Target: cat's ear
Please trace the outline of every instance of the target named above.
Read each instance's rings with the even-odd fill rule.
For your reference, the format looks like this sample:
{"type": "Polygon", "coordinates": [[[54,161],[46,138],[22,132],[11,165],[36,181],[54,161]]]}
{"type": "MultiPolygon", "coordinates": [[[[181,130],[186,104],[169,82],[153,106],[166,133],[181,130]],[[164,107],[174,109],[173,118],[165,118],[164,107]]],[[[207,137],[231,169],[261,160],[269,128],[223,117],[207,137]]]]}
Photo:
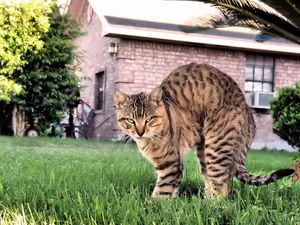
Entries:
{"type": "Polygon", "coordinates": [[[150,101],[158,106],[159,105],[162,103],[162,89],[159,87],[157,87],[148,94],[148,98],[150,101]]]}
{"type": "Polygon", "coordinates": [[[119,109],[117,108],[122,108],[122,106],[124,106],[129,100],[129,96],[126,94],[117,89],[113,92],[113,96],[116,108],[119,109]]]}

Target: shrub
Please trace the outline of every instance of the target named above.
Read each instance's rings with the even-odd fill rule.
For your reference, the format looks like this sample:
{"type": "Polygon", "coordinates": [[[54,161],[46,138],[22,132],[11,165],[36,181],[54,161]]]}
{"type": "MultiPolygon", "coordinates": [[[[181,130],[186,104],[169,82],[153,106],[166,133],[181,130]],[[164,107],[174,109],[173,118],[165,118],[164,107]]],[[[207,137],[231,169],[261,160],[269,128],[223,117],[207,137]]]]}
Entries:
{"type": "Polygon", "coordinates": [[[274,121],[273,124],[273,128],[274,132],[296,149],[300,150],[300,81],[293,87],[284,87],[279,89],[278,96],[273,99],[271,103],[271,108],[274,121]]]}
{"type": "Polygon", "coordinates": [[[57,6],[53,5],[51,10],[48,14],[48,20],[49,24],[48,31],[44,33],[40,40],[43,42],[43,48],[39,50],[38,54],[32,54],[28,53],[24,55],[28,63],[22,67],[22,71],[14,73],[14,78],[16,82],[22,85],[23,89],[21,93],[13,98],[12,100],[19,108],[25,112],[25,117],[26,121],[31,127],[38,126],[42,132],[53,123],[58,122],[63,112],[78,105],[79,101],[79,81],[75,74],[76,70],[75,61],[80,59],[82,56],[73,42],[76,38],[83,35],[79,24],[70,14],[60,15],[57,6]]]}
{"type": "Polygon", "coordinates": [[[47,3],[43,0],[29,1],[25,2],[12,0],[14,1],[0,1],[0,100],[7,102],[10,102],[13,96],[20,94],[22,86],[16,82],[14,75],[15,73],[22,70],[23,66],[27,64],[28,60],[23,56],[29,53],[32,55],[36,55],[43,48],[44,44],[42,38],[43,34],[47,32],[49,28],[48,14],[50,13],[51,9],[47,3]]]}

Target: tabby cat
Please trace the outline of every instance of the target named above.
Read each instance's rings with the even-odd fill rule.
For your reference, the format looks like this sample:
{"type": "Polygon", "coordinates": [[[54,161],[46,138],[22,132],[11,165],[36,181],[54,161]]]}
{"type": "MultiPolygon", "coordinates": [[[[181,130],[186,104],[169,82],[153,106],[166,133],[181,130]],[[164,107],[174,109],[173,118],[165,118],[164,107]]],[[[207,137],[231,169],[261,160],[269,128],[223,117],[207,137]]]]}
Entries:
{"type": "Polygon", "coordinates": [[[202,174],[204,176],[206,197],[211,198],[217,196],[227,196],[230,188],[232,177],[236,176],[241,182],[253,185],[261,185],[270,183],[293,173],[294,169],[285,169],[279,170],[267,176],[254,176],[248,173],[245,167],[245,159],[246,153],[250,146],[255,133],[255,123],[250,110],[245,101],[243,93],[233,79],[219,70],[209,65],[192,63],[175,69],[161,84],[151,92],[128,95],[118,90],[113,93],[115,102],[117,117],[120,127],[134,139],[140,151],[155,167],[157,174],[157,181],[152,196],[156,197],[171,198],[175,197],[183,174],[183,165],[182,158],[185,152],[195,146],[197,155],[200,162],[202,174]]]}
{"type": "Polygon", "coordinates": [[[300,160],[299,160],[295,162],[294,167],[294,174],[292,179],[294,180],[292,181],[300,181],[300,160]]]}

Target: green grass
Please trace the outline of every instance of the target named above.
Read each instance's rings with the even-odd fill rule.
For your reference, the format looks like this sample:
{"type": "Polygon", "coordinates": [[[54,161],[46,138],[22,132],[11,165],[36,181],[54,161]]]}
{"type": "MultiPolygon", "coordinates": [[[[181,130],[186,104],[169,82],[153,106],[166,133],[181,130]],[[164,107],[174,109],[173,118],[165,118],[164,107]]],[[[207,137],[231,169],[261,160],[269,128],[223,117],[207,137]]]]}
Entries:
{"type": "MultiPolygon", "coordinates": [[[[271,224],[300,225],[300,183],[293,183],[289,177],[269,186],[257,187],[243,186],[235,179],[232,192],[228,198],[211,201],[203,199],[203,182],[198,170],[198,164],[193,152],[185,158],[185,175],[180,190],[179,197],[171,201],[152,200],[150,196],[155,184],[155,173],[152,167],[137,151],[135,145],[124,145],[108,142],[103,142],[38,138],[14,138],[0,137],[0,224],[136,224],[212,224],[219,225],[224,224],[267,225],[271,224]]],[[[247,158],[247,168],[255,174],[265,174],[280,168],[291,167],[294,158],[298,157],[298,153],[251,151],[247,158]]]]}

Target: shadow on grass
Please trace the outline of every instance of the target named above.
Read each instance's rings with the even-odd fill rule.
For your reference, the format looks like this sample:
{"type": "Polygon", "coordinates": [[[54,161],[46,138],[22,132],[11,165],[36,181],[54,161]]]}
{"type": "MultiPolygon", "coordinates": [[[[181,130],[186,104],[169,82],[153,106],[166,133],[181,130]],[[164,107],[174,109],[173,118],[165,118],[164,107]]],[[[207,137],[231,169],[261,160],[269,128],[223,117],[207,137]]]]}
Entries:
{"type": "Polygon", "coordinates": [[[186,181],[182,183],[179,188],[179,197],[184,197],[190,199],[194,196],[197,196],[201,198],[202,200],[204,197],[204,185],[205,184],[194,181],[186,181]]]}
{"type": "MultiPolygon", "coordinates": [[[[190,181],[184,181],[179,187],[179,189],[178,196],[181,197],[185,198],[190,199],[194,196],[197,196],[201,198],[202,200],[204,197],[204,185],[200,183],[200,184],[196,182],[190,181]]],[[[153,181],[149,179],[148,181],[136,185],[142,190],[147,190],[144,192],[151,194],[153,191],[155,187],[155,181],[153,181]]]]}
{"type": "MultiPolygon", "coordinates": [[[[202,199],[205,199],[205,187],[203,182],[191,181],[186,181],[182,183],[179,189],[179,197],[185,197],[189,199],[190,199],[194,196],[197,196],[202,199]]],[[[244,193],[247,188],[247,185],[239,184],[235,182],[234,184],[233,184],[228,197],[230,199],[238,199],[243,191],[244,193]]]]}

